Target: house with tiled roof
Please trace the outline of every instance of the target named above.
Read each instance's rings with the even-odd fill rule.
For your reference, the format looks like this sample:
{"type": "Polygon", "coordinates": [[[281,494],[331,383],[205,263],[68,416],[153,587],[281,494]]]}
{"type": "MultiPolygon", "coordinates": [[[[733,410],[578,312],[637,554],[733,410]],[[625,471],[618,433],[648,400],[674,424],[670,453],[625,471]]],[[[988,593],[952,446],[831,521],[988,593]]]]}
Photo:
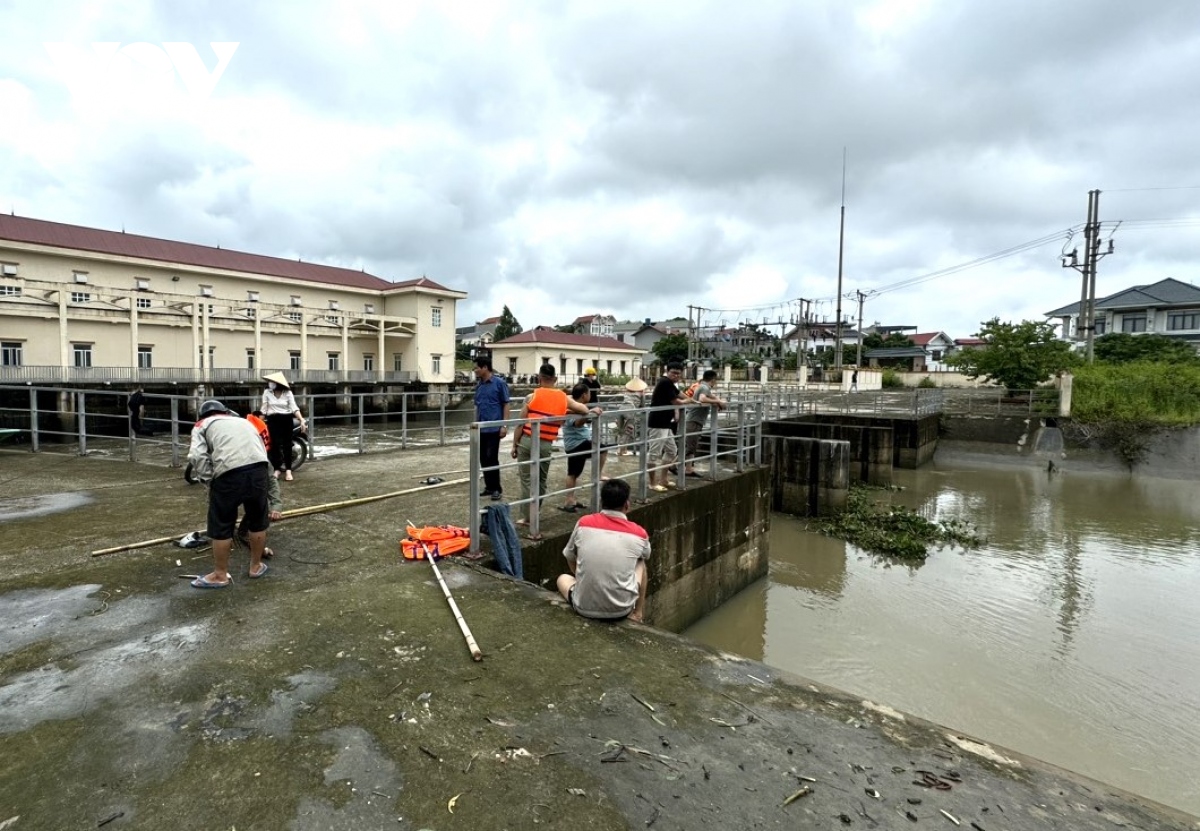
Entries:
{"type": "Polygon", "coordinates": [[[456,329],[456,339],[459,343],[476,346],[486,346],[494,340],[494,333],[500,321],[500,316],[492,316],[467,327],[460,327],[456,329]]]}
{"type": "Polygon", "coordinates": [[[944,371],[947,367],[945,360],[955,350],[954,340],[940,330],[935,332],[915,333],[906,335],[913,345],[908,347],[882,347],[865,350],[863,354],[863,364],[872,367],[896,367],[915,372],[944,371]]]}
{"type": "Polygon", "coordinates": [[[453,381],[456,305],[468,295],[424,276],[396,283],[357,269],[16,216],[0,214],[0,382],[61,383],[121,382],[256,383],[267,372],[282,371],[293,383],[400,382],[448,383],[453,381]]]}
{"type": "Polygon", "coordinates": [[[630,377],[639,375],[643,362],[643,350],[635,344],[623,343],[611,337],[560,332],[550,327],[539,326],[499,341],[492,342],[491,348],[493,367],[510,378],[535,377],[542,363],[554,366],[562,384],[571,384],[581,379],[588,367],[595,368],[601,376],[630,377]]]}
{"type": "Polygon", "coordinates": [[[592,314],[578,317],[572,322],[572,327],[576,333],[590,335],[612,337],[616,321],[615,316],[600,314],[592,314]]]}
{"type": "MultiPolygon", "coordinates": [[[[1112,332],[1136,334],[1156,333],[1186,341],[1194,345],[1200,345],[1200,288],[1173,278],[1166,278],[1150,284],[1135,285],[1098,299],[1095,308],[1095,333],[1097,337],[1112,332]]],[[[1076,301],[1044,314],[1049,318],[1056,318],[1060,326],[1060,337],[1066,339],[1080,339],[1087,334],[1079,329],[1080,302],[1076,301]]]]}

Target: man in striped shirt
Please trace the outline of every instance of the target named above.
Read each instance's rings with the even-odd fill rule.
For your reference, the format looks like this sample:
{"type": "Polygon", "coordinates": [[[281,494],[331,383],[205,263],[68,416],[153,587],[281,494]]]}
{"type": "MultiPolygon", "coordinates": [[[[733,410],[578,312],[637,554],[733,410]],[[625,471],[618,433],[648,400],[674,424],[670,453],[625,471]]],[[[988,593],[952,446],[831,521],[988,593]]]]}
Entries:
{"type": "Polygon", "coordinates": [[[601,487],[601,512],[582,517],[576,525],[563,552],[571,573],[560,575],[556,587],[577,614],[591,619],[616,620],[627,618],[638,623],[643,620],[647,586],[646,560],[650,557],[650,544],[645,529],[627,518],[630,489],[625,481],[613,478],[601,487]]]}

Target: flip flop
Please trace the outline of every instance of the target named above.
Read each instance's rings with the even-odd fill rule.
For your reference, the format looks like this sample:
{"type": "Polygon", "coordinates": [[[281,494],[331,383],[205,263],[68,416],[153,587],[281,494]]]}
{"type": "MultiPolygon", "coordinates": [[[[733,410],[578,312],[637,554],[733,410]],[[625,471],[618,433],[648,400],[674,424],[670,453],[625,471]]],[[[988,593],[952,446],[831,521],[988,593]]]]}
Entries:
{"type": "Polygon", "coordinates": [[[650,489],[657,492],[665,492],[669,490],[668,486],[658,485],[653,485],[650,489]]]}
{"type": "Polygon", "coordinates": [[[579,506],[577,504],[568,506],[565,505],[557,507],[561,511],[573,514],[579,510],[579,506]]]}
{"type": "Polygon", "coordinates": [[[198,589],[220,589],[228,587],[232,583],[232,579],[222,583],[207,580],[205,576],[200,576],[190,582],[191,586],[198,589]]]}
{"type": "Polygon", "coordinates": [[[261,578],[266,575],[269,570],[269,565],[265,562],[261,562],[262,569],[258,573],[248,572],[248,577],[251,579],[257,579],[261,578]]]}

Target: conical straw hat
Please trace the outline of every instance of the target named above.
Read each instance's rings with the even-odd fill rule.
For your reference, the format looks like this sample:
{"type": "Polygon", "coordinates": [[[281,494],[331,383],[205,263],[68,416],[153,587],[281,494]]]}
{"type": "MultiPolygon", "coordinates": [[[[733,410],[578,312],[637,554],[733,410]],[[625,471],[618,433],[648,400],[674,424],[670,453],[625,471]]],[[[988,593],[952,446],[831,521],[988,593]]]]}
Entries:
{"type": "Polygon", "coordinates": [[[275,382],[276,384],[290,389],[290,384],[282,372],[276,372],[263,376],[263,380],[270,382],[275,382]]]}

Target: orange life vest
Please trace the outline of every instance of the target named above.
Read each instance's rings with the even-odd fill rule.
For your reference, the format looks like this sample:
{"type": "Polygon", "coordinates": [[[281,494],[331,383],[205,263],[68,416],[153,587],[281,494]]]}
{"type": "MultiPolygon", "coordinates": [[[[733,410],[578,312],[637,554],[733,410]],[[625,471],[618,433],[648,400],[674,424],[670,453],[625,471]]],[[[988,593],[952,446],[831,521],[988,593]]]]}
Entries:
{"type": "MultiPolygon", "coordinates": [[[[533,391],[526,402],[528,418],[539,418],[558,419],[568,413],[568,397],[562,390],[544,387],[539,387],[533,391]]],[[[539,423],[539,437],[545,441],[553,441],[557,436],[562,425],[561,420],[547,420],[539,423]]],[[[528,423],[522,426],[523,435],[532,435],[532,427],[528,423]]]]}
{"type": "Polygon", "coordinates": [[[468,549],[470,544],[468,529],[447,525],[441,526],[428,526],[421,528],[409,527],[408,536],[400,542],[401,553],[405,559],[416,560],[425,559],[425,548],[436,558],[442,558],[468,549]]]}
{"type": "Polygon", "coordinates": [[[255,428],[264,443],[265,447],[269,452],[271,448],[270,435],[266,423],[260,418],[252,414],[248,414],[246,418],[255,428]]]}

